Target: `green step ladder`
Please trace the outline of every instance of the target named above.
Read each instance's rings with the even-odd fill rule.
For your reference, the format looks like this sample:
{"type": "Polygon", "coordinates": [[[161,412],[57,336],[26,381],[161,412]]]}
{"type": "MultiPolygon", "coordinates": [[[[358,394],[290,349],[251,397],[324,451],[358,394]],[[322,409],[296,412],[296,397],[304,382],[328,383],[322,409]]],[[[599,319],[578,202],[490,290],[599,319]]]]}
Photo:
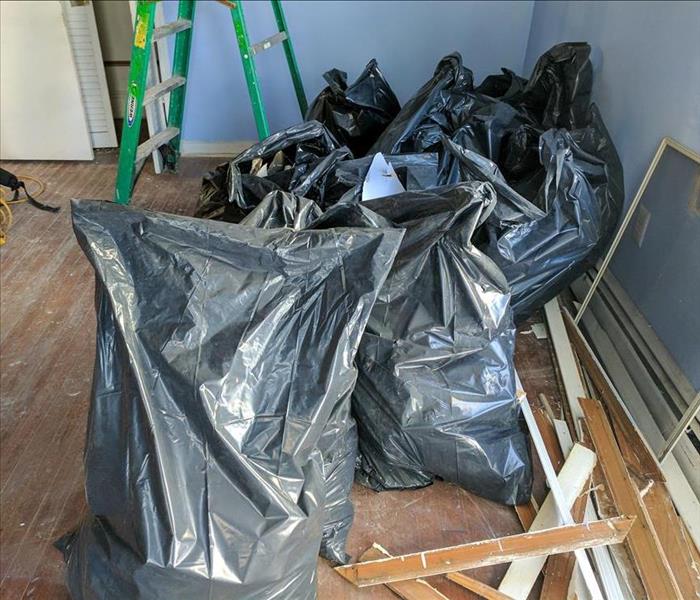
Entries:
{"type": "MultiPolygon", "coordinates": [[[[138,0],[137,4],[125,115],[121,137],[114,201],[121,204],[129,204],[134,183],[149,155],[161,149],[166,169],[175,170],[180,154],[179,148],[196,0],[179,0],[177,20],[161,26],[155,27],[156,0],[138,0]],[[171,78],[147,88],[148,72],[153,43],[172,34],[176,35],[171,78]],[[170,93],[166,127],[139,145],[139,138],[144,107],[159,100],[170,93]]],[[[255,55],[282,42],[302,117],[307,112],[307,101],[280,0],[270,0],[279,32],[257,43],[251,44],[248,35],[241,1],[217,0],[230,9],[258,134],[261,140],[270,134],[254,59],[255,55]]]]}

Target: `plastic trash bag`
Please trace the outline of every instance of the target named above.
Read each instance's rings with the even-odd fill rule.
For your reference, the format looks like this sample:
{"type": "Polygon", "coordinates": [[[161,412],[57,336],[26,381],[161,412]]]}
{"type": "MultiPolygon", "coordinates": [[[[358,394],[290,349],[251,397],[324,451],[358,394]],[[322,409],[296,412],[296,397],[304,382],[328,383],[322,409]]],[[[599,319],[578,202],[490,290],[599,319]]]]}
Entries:
{"type": "MultiPolygon", "coordinates": [[[[349,557],[345,552],[346,541],[353,520],[354,512],[350,497],[357,456],[357,431],[354,419],[351,415],[350,396],[351,388],[344,395],[338,399],[319,441],[318,445],[322,455],[325,487],[325,498],[320,555],[335,563],[346,563],[349,557]]],[[[287,227],[298,230],[307,227],[320,218],[324,211],[313,201],[288,192],[271,192],[241,223],[242,226],[269,228],[287,227]]],[[[386,222],[386,228],[392,227],[386,222]]]]}
{"type": "Polygon", "coordinates": [[[340,143],[349,147],[355,157],[364,156],[379,136],[400,110],[400,105],[394,93],[379,68],[376,60],[372,59],[354,83],[348,86],[346,73],[337,69],[332,69],[324,74],[324,78],[328,84],[310,106],[306,116],[306,120],[316,120],[324,124],[340,143]]]}
{"type": "Polygon", "coordinates": [[[508,285],[497,266],[469,242],[477,227],[483,224],[497,203],[492,185],[474,182],[434,189],[429,192],[409,192],[365,202],[341,202],[331,207],[310,226],[311,230],[347,226],[384,227],[391,225],[406,231],[399,253],[371,315],[357,355],[358,377],[351,401],[359,432],[360,462],[356,480],[376,490],[414,488],[430,484],[436,476],[496,501],[511,504],[526,501],[531,491],[531,465],[527,438],[519,419],[513,358],[515,331],[510,310],[508,285]]]}
{"type": "Polygon", "coordinates": [[[503,99],[515,105],[519,104],[531,113],[533,120],[545,129],[559,127],[574,129],[585,125],[588,121],[588,110],[591,102],[592,80],[592,66],[589,59],[591,49],[589,44],[565,42],[554,46],[539,58],[527,83],[520,93],[507,94],[503,99]]]}
{"type": "Polygon", "coordinates": [[[473,242],[488,253],[502,269],[513,291],[512,304],[516,321],[523,320],[591,266],[604,251],[617,224],[624,199],[621,164],[595,105],[590,105],[592,70],[589,59],[590,47],[584,43],[558,44],[540,57],[528,81],[506,71],[486,78],[481,85],[473,89],[470,72],[462,66],[459,54],[448,55],[439,64],[433,77],[408,101],[371,150],[384,153],[437,152],[440,156],[439,185],[473,180],[490,181],[498,191],[498,204],[488,221],[489,227],[476,232],[473,242]]]}
{"type": "Polygon", "coordinates": [[[324,213],[314,201],[287,192],[275,191],[267,195],[259,205],[240,222],[242,226],[266,228],[283,228],[302,229],[320,217],[324,213]]]}
{"type": "Polygon", "coordinates": [[[386,155],[424,152],[439,144],[441,133],[451,133],[454,128],[453,118],[463,105],[467,94],[473,91],[473,73],[462,65],[462,59],[460,53],[453,53],[443,58],[439,63],[432,78],[422,86],[404,106],[392,122],[385,130],[370,150],[371,154],[381,152],[386,155]]]}
{"type": "MultiPolygon", "coordinates": [[[[511,504],[530,497],[531,466],[526,437],[519,421],[513,365],[514,335],[507,284],[496,266],[469,242],[475,228],[486,220],[496,206],[494,190],[490,185],[475,182],[415,193],[409,192],[366,202],[342,201],[305,225],[310,229],[330,229],[340,227],[394,227],[407,230],[403,244],[371,317],[357,356],[359,375],[351,401],[359,426],[360,461],[356,479],[377,490],[421,487],[430,484],[436,475],[486,497],[511,504]]],[[[348,411],[327,434],[333,452],[324,451],[328,506],[332,507],[325,519],[322,555],[337,561],[344,556],[345,541],[353,518],[349,496],[355,464],[356,434],[348,411]]],[[[276,202],[274,208],[278,216],[265,222],[299,224],[300,218],[289,213],[305,204],[299,198],[287,208],[276,202]]],[[[255,213],[267,213],[268,198],[250,215],[252,224],[255,213]]]]}
{"type": "Polygon", "coordinates": [[[541,136],[541,161],[545,179],[531,203],[508,185],[496,165],[484,157],[463,148],[443,138],[444,150],[440,178],[452,181],[478,180],[492,182],[498,194],[497,206],[478,238],[478,244],[502,269],[513,294],[512,305],[516,322],[523,320],[590,268],[605,250],[614,232],[623,205],[624,195],[621,164],[596,107],[592,104],[589,117],[590,126],[576,130],[550,129],[541,136]]]}
{"type": "Polygon", "coordinates": [[[332,231],[265,230],[135,210],[97,202],[74,202],[73,221],[78,241],[95,268],[97,284],[97,350],[85,458],[86,487],[89,515],[78,531],[64,541],[70,592],[75,599],[193,599],[228,600],[232,598],[315,599],[315,576],[324,510],[324,483],[319,443],[339,397],[348,393],[354,382],[353,358],[373,304],[395,256],[403,232],[397,230],[339,229],[332,231]]]}
{"type": "Polygon", "coordinates": [[[291,127],[271,135],[248,149],[229,162],[223,164],[204,176],[195,216],[238,223],[269,193],[276,190],[291,191],[312,198],[323,195],[327,178],[341,159],[353,158],[348,148],[342,148],[324,126],[316,121],[308,121],[291,127]]]}
{"type": "MultiPolygon", "coordinates": [[[[524,502],[531,493],[531,466],[527,438],[519,419],[513,358],[515,333],[509,302],[510,295],[505,278],[495,264],[470,243],[475,230],[488,216],[497,201],[491,185],[474,182],[423,192],[411,192],[364,202],[362,206],[406,231],[397,259],[374,307],[357,356],[359,374],[353,395],[353,410],[358,424],[361,461],[357,479],[376,490],[410,488],[428,485],[437,476],[487,498],[509,504],[524,502]]],[[[329,215],[330,209],[312,228],[329,215]]]]}

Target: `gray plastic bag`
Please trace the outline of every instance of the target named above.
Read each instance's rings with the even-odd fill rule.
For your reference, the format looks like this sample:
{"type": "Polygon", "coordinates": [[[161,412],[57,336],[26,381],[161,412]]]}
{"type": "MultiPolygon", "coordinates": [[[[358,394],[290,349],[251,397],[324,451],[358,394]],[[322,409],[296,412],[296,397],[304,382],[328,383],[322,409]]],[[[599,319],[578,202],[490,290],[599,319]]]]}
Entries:
{"type": "Polygon", "coordinates": [[[132,210],[100,202],[82,201],[73,203],[73,222],[78,241],[95,268],[97,287],[97,349],[85,455],[86,491],[90,515],[77,531],[63,539],[69,588],[74,599],[313,599],[325,493],[319,441],[337,403],[354,385],[353,359],[373,303],[396,255],[402,231],[373,229],[321,231],[260,230],[218,222],[132,210]]]}

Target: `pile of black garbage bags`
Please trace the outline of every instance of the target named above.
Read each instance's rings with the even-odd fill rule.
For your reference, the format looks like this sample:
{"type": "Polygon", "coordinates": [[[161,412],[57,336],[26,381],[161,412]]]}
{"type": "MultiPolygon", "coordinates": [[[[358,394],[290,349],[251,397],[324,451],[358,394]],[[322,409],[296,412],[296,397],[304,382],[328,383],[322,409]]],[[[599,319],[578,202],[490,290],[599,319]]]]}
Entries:
{"type": "Polygon", "coordinates": [[[76,237],[96,270],[98,343],[86,453],[86,485],[90,515],[81,528],[61,541],[69,568],[69,585],[74,598],[315,598],[316,554],[340,563],[346,561],[345,544],[353,516],[350,492],[353,480],[377,490],[419,488],[439,478],[496,501],[516,505],[530,498],[532,474],[528,443],[517,400],[514,364],[515,324],[529,316],[593,264],[609,242],[623,204],[622,167],[596,107],[590,101],[592,74],[587,43],[558,44],[540,58],[528,81],[505,69],[477,86],[458,53],[442,58],[432,78],[402,107],[373,59],[352,85],[338,69],[325,74],[328,85],[312,103],[305,122],[272,135],[205,176],[195,218],[156,214],[87,201],[73,204],[76,237]]]}

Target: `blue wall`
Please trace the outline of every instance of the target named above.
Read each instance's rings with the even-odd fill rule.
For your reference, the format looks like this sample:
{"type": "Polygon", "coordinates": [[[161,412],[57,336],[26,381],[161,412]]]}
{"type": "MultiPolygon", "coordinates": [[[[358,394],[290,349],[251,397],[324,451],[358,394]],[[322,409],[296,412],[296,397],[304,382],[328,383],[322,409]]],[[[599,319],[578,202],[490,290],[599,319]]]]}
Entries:
{"type": "MultiPolygon", "coordinates": [[[[375,57],[402,103],[431,76],[439,59],[452,51],[459,50],[478,80],[504,66],[521,74],[530,28],[533,2],[482,2],[306,1],[286,0],[283,4],[309,101],[324,87],[323,73],[334,66],[345,70],[353,81],[369,59],[375,57]]],[[[215,2],[198,2],[194,32],[183,136],[187,140],[213,142],[257,139],[229,10],[215,2]]],[[[300,117],[281,45],[258,55],[257,62],[271,130],[275,131],[300,121],[300,117]]],[[[269,1],[244,2],[247,23],[251,41],[258,41],[276,32],[269,1]]],[[[173,19],[176,12],[175,2],[165,2],[166,21],[173,19]]]]}
{"type": "MultiPolygon", "coordinates": [[[[593,96],[613,137],[624,167],[627,201],[633,197],[662,138],[669,135],[700,153],[700,2],[536,2],[525,64],[530,69],[540,53],[558,41],[573,40],[588,41],[593,49],[594,81],[593,96]]],[[[641,248],[627,235],[611,265],[613,272],[694,385],[700,387],[700,217],[688,212],[688,198],[696,176],[689,175],[689,160],[675,156],[651,184],[644,202],[652,214],[646,236],[641,248]]]]}
{"type": "Polygon", "coordinates": [[[633,196],[662,138],[668,135],[700,152],[700,2],[536,2],[525,62],[526,72],[530,71],[540,54],[559,41],[586,41],[591,44],[594,73],[593,99],[598,104],[622,160],[628,201],[633,196]]]}

